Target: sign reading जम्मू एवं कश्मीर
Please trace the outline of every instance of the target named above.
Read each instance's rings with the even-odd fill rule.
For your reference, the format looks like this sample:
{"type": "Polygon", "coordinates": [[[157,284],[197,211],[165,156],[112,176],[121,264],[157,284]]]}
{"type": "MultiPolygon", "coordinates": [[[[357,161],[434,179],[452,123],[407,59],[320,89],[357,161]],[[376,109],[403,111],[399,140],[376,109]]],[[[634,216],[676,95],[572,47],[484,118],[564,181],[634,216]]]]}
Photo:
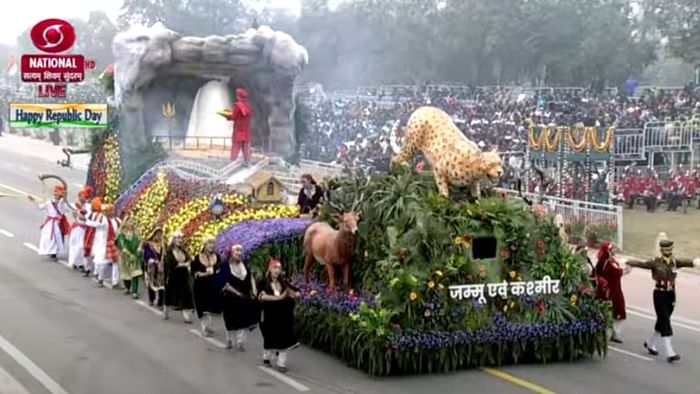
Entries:
{"type": "Polygon", "coordinates": [[[11,103],[9,109],[9,127],[48,128],[75,127],[92,128],[104,128],[108,126],[108,111],[107,104],[64,104],[52,103],[42,104],[38,103],[30,104],[21,104],[11,103]]]}

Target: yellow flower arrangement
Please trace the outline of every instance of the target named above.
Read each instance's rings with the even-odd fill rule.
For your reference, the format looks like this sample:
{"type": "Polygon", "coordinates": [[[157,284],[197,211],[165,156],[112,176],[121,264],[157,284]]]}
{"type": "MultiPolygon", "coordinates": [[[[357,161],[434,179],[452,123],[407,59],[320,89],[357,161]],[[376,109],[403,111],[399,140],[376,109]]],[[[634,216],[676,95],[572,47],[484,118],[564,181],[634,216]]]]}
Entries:
{"type": "Polygon", "coordinates": [[[196,229],[189,238],[188,243],[188,252],[193,255],[200,251],[206,239],[215,237],[223,230],[227,227],[235,223],[247,220],[257,220],[287,217],[294,217],[298,215],[298,207],[276,204],[274,205],[268,205],[261,208],[253,209],[247,209],[233,212],[221,220],[211,221],[196,229]]]}
{"type": "Polygon", "coordinates": [[[517,273],[515,271],[511,271],[510,270],[509,275],[511,279],[515,279],[517,277],[517,273]]]}
{"type": "MultiPolygon", "coordinates": [[[[185,225],[198,216],[209,209],[211,197],[207,196],[196,199],[189,202],[183,206],[174,214],[168,218],[163,227],[165,236],[167,237],[174,232],[182,229],[185,225]]],[[[245,196],[238,194],[223,195],[223,202],[228,205],[244,205],[247,201],[245,196]]]]}
{"type": "Polygon", "coordinates": [[[441,270],[436,270],[435,273],[435,275],[439,277],[443,277],[444,274],[443,273],[441,270]]]}
{"type": "Polygon", "coordinates": [[[167,196],[168,188],[167,178],[165,172],[159,172],[154,183],[146,190],[142,193],[139,199],[134,206],[132,210],[132,217],[139,233],[143,235],[150,234],[164,204],[167,196]]]}
{"type": "Polygon", "coordinates": [[[443,289],[445,288],[443,284],[441,283],[439,283],[438,286],[438,288],[442,290],[443,289]]]}
{"type": "Polygon", "coordinates": [[[435,282],[431,280],[430,282],[429,280],[427,284],[428,288],[433,289],[435,286],[435,282]]]}
{"type": "Polygon", "coordinates": [[[107,203],[113,203],[119,195],[121,182],[121,173],[122,169],[121,165],[119,145],[115,135],[110,135],[105,142],[104,151],[105,162],[104,164],[106,168],[105,172],[106,176],[104,202],[107,203]]]}
{"type": "Polygon", "coordinates": [[[545,149],[549,152],[555,152],[559,149],[561,141],[561,132],[560,128],[552,127],[544,127],[542,133],[543,137],[542,139],[544,143],[545,149]],[[550,135],[554,135],[554,139],[550,141],[550,135]]]}
{"type": "Polygon", "coordinates": [[[414,301],[418,298],[418,294],[415,292],[410,292],[409,295],[409,300],[414,301]]]}
{"type": "Polygon", "coordinates": [[[588,136],[590,132],[590,128],[576,129],[566,128],[566,133],[567,143],[569,147],[573,152],[580,153],[584,151],[586,147],[588,140],[588,136]],[[574,133],[578,130],[582,130],[580,139],[577,143],[575,140],[574,133]]]}
{"type": "Polygon", "coordinates": [[[607,129],[605,138],[602,143],[599,144],[597,140],[597,133],[596,129],[592,129],[589,133],[589,139],[591,146],[593,150],[599,153],[603,153],[608,152],[611,145],[614,139],[615,129],[611,127],[607,129]]]}

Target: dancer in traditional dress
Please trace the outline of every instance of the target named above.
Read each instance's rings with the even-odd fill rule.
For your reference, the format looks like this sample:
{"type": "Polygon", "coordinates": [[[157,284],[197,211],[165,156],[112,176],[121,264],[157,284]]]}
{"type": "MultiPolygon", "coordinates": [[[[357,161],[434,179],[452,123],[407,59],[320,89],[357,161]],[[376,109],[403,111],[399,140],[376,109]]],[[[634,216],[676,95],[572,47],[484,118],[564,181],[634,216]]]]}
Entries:
{"type": "Polygon", "coordinates": [[[116,245],[119,251],[119,269],[124,288],[125,295],[131,295],[133,299],[138,299],[139,295],[139,279],[143,274],[142,266],[143,262],[141,245],[141,241],[136,232],[135,226],[131,219],[126,219],[123,224],[121,230],[118,234],[116,240],[116,245]]]}
{"type": "Polygon", "coordinates": [[[195,309],[200,320],[201,324],[201,332],[203,336],[210,336],[214,333],[211,328],[212,320],[211,314],[220,313],[220,296],[215,284],[215,273],[220,269],[221,263],[221,259],[215,251],[215,246],[214,239],[210,238],[204,242],[203,249],[194,259],[191,265],[191,271],[194,278],[193,288],[195,309]]]}
{"type": "Polygon", "coordinates": [[[612,249],[612,243],[609,241],[603,241],[600,246],[597,256],[597,262],[594,270],[596,281],[596,295],[598,299],[612,302],[613,316],[614,321],[612,328],[611,341],[617,343],[623,343],[621,335],[622,322],[626,319],[626,312],[625,301],[621,283],[623,274],[629,273],[629,267],[622,268],[615,258],[612,249]]]}
{"type": "Polygon", "coordinates": [[[169,317],[169,309],[172,308],[182,311],[184,321],[187,325],[192,323],[191,314],[194,308],[190,270],[191,260],[184,248],[184,241],[182,233],[176,231],[172,236],[171,240],[164,256],[165,284],[165,306],[163,312],[163,318],[167,320],[169,317]]]}
{"type": "MultiPolygon", "coordinates": [[[[98,276],[97,270],[95,269],[93,249],[94,237],[96,229],[93,227],[88,226],[85,232],[84,239],[84,253],[86,269],[85,270],[84,276],[88,277],[92,274],[96,277],[98,276]]],[[[90,212],[85,216],[85,220],[90,220],[95,221],[100,217],[102,208],[102,200],[100,197],[96,197],[91,200],[90,207],[90,212]]]]}
{"type": "Polygon", "coordinates": [[[682,358],[673,349],[671,341],[673,334],[671,323],[671,318],[676,300],[675,281],[679,268],[700,266],[700,259],[696,258],[695,260],[677,258],[673,256],[673,241],[663,238],[659,243],[661,256],[645,261],[627,260],[627,266],[649,269],[655,282],[655,288],[653,292],[653,301],[657,319],[655,324],[654,333],[643,345],[651,355],[658,355],[657,344],[661,347],[663,353],[669,363],[677,362],[682,358]]]}
{"type": "Polygon", "coordinates": [[[94,258],[95,269],[98,275],[98,286],[103,288],[105,279],[109,276],[111,271],[112,288],[115,289],[119,288],[119,280],[118,251],[115,243],[117,234],[121,226],[121,219],[113,217],[113,205],[104,203],[101,207],[101,213],[86,219],[86,224],[91,227],[95,228],[94,241],[93,240],[92,250],[94,258]]]}
{"type": "Polygon", "coordinates": [[[87,202],[92,192],[92,188],[88,186],[78,192],[78,202],[70,204],[70,208],[74,211],[74,221],[70,231],[69,242],[68,261],[69,265],[75,269],[79,269],[84,272],[86,268],[86,259],[84,246],[85,242],[85,236],[86,232],[89,227],[85,224],[85,219],[91,212],[91,205],[87,202]]]}
{"type": "Polygon", "coordinates": [[[227,348],[232,349],[235,341],[237,351],[245,351],[244,344],[246,340],[248,331],[253,331],[259,322],[260,312],[257,297],[256,283],[249,268],[241,260],[243,250],[241,244],[232,246],[229,261],[221,266],[217,278],[217,287],[223,291],[223,315],[227,333],[227,348]]]}
{"type": "Polygon", "coordinates": [[[324,197],[324,190],[321,188],[310,174],[305,174],[301,176],[302,186],[298,194],[297,203],[299,210],[302,215],[315,215],[317,208],[322,202],[324,197]]]}
{"type": "Polygon", "coordinates": [[[143,258],[147,269],[146,282],[148,288],[149,306],[163,307],[164,303],[164,284],[165,280],[163,262],[163,254],[164,250],[163,243],[163,231],[161,227],[156,227],[147,238],[143,245],[143,258]]]}
{"type": "Polygon", "coordinates": [[[299,297],[298,289],[289,283],[282,275],[282,269],[280,260],[273,259],[268,262],[268,269],[265,278],[258,283],[259,292],[258,297],[262,310],[260,324],[263,340],[263,363],[267,366],[271,366],[272,353],[275,352],[277,356],[276,364],[279,372],[286,372],[287,351],[299,345],[294,329],[294,314],[295,302],[299,297]]]}
{"type": "MultiPolygon", "coordinates": [[[[65,253],[64,237],[68,234],[70,227],[65,215],[70,209],[64,198],[65,196],[65,188],[60,185],[54,187],[53,192],[53,199],[39,204],[38,208],[46,214],[45,220],[40,227],[39,255],[48,256],[54,261],[58,261],[58,255],[65,253]]],[[[33,196],[29,196],[30,201],[36,202],[33,196]]]]}

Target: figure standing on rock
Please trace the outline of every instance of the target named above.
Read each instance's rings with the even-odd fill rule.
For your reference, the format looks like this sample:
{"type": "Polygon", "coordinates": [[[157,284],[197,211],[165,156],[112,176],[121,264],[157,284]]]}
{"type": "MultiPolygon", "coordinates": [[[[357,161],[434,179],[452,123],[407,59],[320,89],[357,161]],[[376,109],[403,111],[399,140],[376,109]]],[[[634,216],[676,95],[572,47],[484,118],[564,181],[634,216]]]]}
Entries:
{"type": "Polygon", "coordinates": [[[250,166],[251,146],[252,137],[250,128],[253,114],[253,110],[248,100],[248,93],[244,88],[240,87],[236,89],[236,100],[233,105],[232,111],[223,116],[228,120],[233,121],[232,145],[230,157],[231,161],[235,161],[242,150],[245,165],[250,166]]]}

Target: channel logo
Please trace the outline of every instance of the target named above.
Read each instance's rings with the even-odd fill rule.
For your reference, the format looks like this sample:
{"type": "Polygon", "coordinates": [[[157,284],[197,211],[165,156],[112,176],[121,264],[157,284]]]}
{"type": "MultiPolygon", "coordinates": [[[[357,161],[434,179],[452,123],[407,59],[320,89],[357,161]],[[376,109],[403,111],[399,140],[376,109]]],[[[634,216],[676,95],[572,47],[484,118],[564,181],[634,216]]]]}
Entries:
{"type": "Polygon", "coordinates": [[[76,35],[74,27],[68,22],[61,19],[52,18],[41,21],[32,27],[30,31],[30,37],[35,47],[41,51],[48,53],[56,53],[65,52],[73,46],[76,40],[76,35]]]}

